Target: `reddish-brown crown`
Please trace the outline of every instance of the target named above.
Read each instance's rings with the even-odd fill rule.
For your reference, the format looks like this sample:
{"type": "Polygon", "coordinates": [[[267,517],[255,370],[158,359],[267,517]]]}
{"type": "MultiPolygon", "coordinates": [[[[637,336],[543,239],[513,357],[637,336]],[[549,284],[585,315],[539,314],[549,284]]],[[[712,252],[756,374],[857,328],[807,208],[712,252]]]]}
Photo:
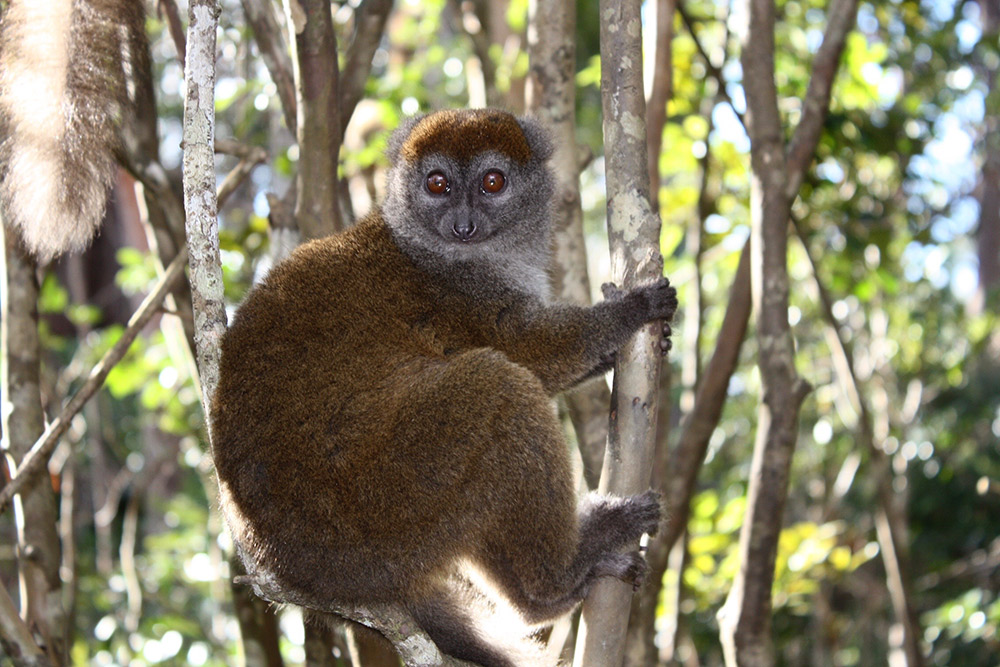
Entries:
{"type": "Polygon", "coordinates": [[[400,153],[404,159],[412,162],[418,160],[420,156],[432,153],[442,153],[455,159],[465,161],[484,151],[495,150],[523,164],[531,158],[532,152],[523,132],[515,117],[503,111],[478,109],[474,110],[443,110],[427,116],[417,123],[401,147],[400,153]]]}

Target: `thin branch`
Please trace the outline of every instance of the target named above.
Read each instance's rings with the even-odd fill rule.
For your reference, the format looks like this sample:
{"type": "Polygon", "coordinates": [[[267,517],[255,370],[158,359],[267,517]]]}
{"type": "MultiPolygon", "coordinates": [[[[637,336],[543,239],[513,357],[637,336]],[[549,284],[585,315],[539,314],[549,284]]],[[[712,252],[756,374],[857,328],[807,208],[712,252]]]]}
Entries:
{"type": "Polygon", "coordinates": [[[827,14],[828,22],[823,41],[813,62],[813,69],[806,95],[802,103],[802,116],[792,138],[788,151],[787,168],[786,196],[792,199],[797,196],[806,171],[813,159],[815,151],[829,108],[832,89],[847,36],[855,24],[858,0],[831,0],[827,14]]]}
{"type": "MultiPolygon", "coordinates": [[[[214,141],[214,150],[216,154],[230,155],[241,159],[245,159],[258,155],[263,149],[257,146],[246,144],[234,139],[220,138],[216,137],[214,141]]],[[[260,160],[266,159],[266,156],[260,160]]]]}
{"type": "Polygon", "coordinates": [[[498,96],[496,88],[496,67],[490,55],[491,42],[479,16],[476,12],[476,3],[457,0],[449,0],[452,9],[466,35],[470,38],[476,58],[479,62],[486,94],[487,103],[496,103],[498,96]]]}
{"type": "Polygon", "coordinates": [[[143,188],[152,193],[160,211],[163,215],[169,237],[172,243],[176,240],[176,247],[183,247],[185,216],[182,202],[177,196],[172,187],[166,170],[160,162],[147,156],[141,156],[142,162],[130,162],[125,166],[135,178],[142,184],[143,188]]]}
{"type": "Polygon", "coordinates": [[[924,663],[920,641],[923,635],[914,606],[908,570],[908,544],[903,534],[906,523],[906,519],[895,499],[890,461],[883,448],[876,442],[872,411],[865,397],[855,371],[854,357],[851,343],[841,338],[839,325],[833,313],[833,299],[819,276],[817,263],[807,242],[801,224],[793,219],[793,225],[810,266],[814,284],[819,298],[820,311],[826,324],[831,351],[834,356],[834,366],[847,395],[859,415],[857,441],[869,456],[871,475],[876,481],[878,507],[875,518],[876,534],[887,578],[887,584],[897,620],[903,627],[903,648],[906,654],[908,667],[916,667],[924,663]]]}
{"type": "MultiPolygon", "coordinates": [[[[129,30],[130,58],[134,70],[130,89],[134,102],[135,113],[129,115],[123,127],[123,150],[118,160],[141,184],[142,196],[136,201],[159,276],[185,244],[183,204],[176,185],[156,159],[159,154],[158,117],[153,84],[154,80],[148,40],[140,22],[135,30],[129,30]]],[[[193,363],[194,331],[190,289],[186,276],[178,280],[165,303],[180,314],[180,326],[193,363]]],[[[143,3],[129,3],[138,7],[143,3]]]]}
{"type": "Polygon", "coordinates": [[[363,95],[365,84],[371,71],[373,57],[381,41],[387,19],[393,4],[392,0],[364,0],[356,10],[354,36],[347,50],[344,64],[339,83],[339,102],[341,135],[345,132],[355,108],[363,95]]]}
{"type": "MultiPolygon", "coordinates": [[[[650,206],[655,213],[660,211],[660,192],[661,184],[660,161],[664,129],[667,121],[667,105],[673,94],[673,61],[672,57],[676,0],[658,0],[650,5],[655,6],[656,41],[653,65],[652,83],[647,103],[647,167],[649,175],[650,206]]],[[[624,653],[626,665],[636,666],[653,664],[657,653],[655,641],[658,604],[663,588],[663,577],[668,563],[669,547],[664,548],[661,533],[649,538],[645,555],[650,569],[645,584],[632,599],[624,653]]],[[[673,406],[670,389],[673,381],[670,365],[661,370],[655,446],[652,461],[651,487],[659,491],[665,490],[669,476],[668,461],[670,449],[668,441],[670,417],[673,406]]],[[[700,300],[696,299],[693,307],[700,308],[700,300]]],[[[697,357],[698,351],[696,345],[691,356],[697,357]]]]}
{"type": "Polygon", "coordinates": [[[8,593],[5,586],[0,586],[0,648],[17,664],[21,664],[27,667],[50,667],[51,663],[45,653],[35,642],[30,630],[18,613],[15,605],[8,593]]]}
{"type": "MultiPolygon", "coordinates": [[[[32,444],[43,430],[45,417],[41,399],[40,357],[41,351],[38,323],[39,286],[36,263],[12,229],[4,228],[1,233],[0,282],[2,309],[0,316],[0,356],[0,390],[3,394],[2,434],[3,440],[0,454],[5,455],[12,469],[26,458],[32,444]]],[[[63,663],[67,650],[63,640],[66,635],[65,614],[61,606],[61,582],[59,574],[59,538],[56,528],[58,509],[52,486],[44,482],[24,490],[14,508],[14,522],[16,526],[16,558],[20,592],[19,602],[22,616],[53,663],[63,663]]]]}
{"type": "MultiPolygon", "coordinates": [[[[526,88],[527,110],[541,121],[552,134],[555,151],[550,163],[556,183],[552,221],[554,249],[550,273],[553,292],[561,301],[588,305],[591,300],[579,183],[581,164],[576,138],[575,89],[575,59],[576,9],[574,3],[563,0],[544,0],[529,4],[528,50],[530,66],[526,88]]],[[[611,397],[606,382],[601,378],[568,393],[565,398],[584,464],[584,476],[589,488],[596,488],[599,480],[608,428],[606,411],[611,397]]]]}
{"type": "MultiPolygon", "coordinates": [[[[683,392],[681,400],[682,410],[691,410],[694,395],[702,373],[701,358],[704,312],[704,297],[702,288],[703,266],[705,251],[705,221],[715,210],[715,196],[710,192],[712,153],[707,149],[699,160],[700,178],[696,211],[697,215],[690,217],[685,236],[685,247],[693,262],[693,275],[686,293],[688,301],[685,307],[685,315],[683,323],[683,338],[692,352],[682,359],[682,374],[683,392]]],[[[707,128],[706,138],[713,132],[712,108],[715,102],[703,98],[701,105],[707,128]]]]}
{"type": "Polygon", "coordinates": [[[122,535],[119,547],[119,555],[126,592],[126,611],[124,623],[126,629],[130,632],[135,632],[138,628],[142,612],[142,589],[137,570],[135,557],[138,531],[138,523],[141,493],[134,493],[128,499],[122,527],[122,535]]]}
{"type": "Polygon", "coordinates": [[[160,17],[165,17],[168,31],[174,43],[179,62],[183,68],[185,63],[186,43],[185,35],[178,8],[174,0],[157,0],[157,12],[160,17]]]}
{"type": "Polygon", "coordinates": [[[693,408],[684,421],[679,441],[672,454],[669,468],[671,472],[666,500],[669,513],[665,526],[661,528],[666,544],[672,548],[686,527],[697,476],[702,466],[710,438],[719,422],[726,398],[728,385],[738,363],[742,345],[745,339],[751,308],[750,247],[748,242],[744,248],[730,289],[728,303],[718,338],[718,343],[699,383],[693,408]]]}
{"type": "Polygon", "coordinates": [[[950,562],[944,570],[927,574],[916,580],[915,587],[922,592],[930,591],[951,580],[963,577],[995,576],[1000,570],[1000,538],[994,538],[988,547],[976,550],[964,558],[950,562]]]}
{"type": "Polygon", "coordinates": [[[719,95],[727,102],[740,122],[744,129],[746,129],[746,122],[743,114],[735,107],[726,87],[726,82],[722,71],[712,61],[697,35],[694,29],[694,22],[683,1],[677,3],[677,10],[694,43],[696,48],[704,63],[710,77],[716,81],[719,95]]]}
{"type": "Polygon", "coordinates": [[[798,428],[800,405],[812,387],[798,376],[795,367],[794,343],[788,319],[789,281],[787,266],[787,238],[791,199],[785,195],[785,150],[774,75],[775,33],[775,0],[749,0],[745,9],[748,23],[743,37],[741,59],[747,103],[748,132],[751,142],[751,263],[753,307],[756,312],[761,386],[756,435],[747,494],[747,509],[740,535],[740,568],[718,618],[726,664],[751,667],[773,665],[774,659],[771,632],[771,597],[776,556],[798,428]]]}
{"type": "Polygon", "coordinates": [[[75,455],[68,446],[67,455],[59,471],[60,483],[59,489],[60,501],[58,524],[58,530],[61,549],[60,576],[63,586],[63,608],[67,616],[68,621],[65,628],[64,645],[72,647],[77,596],[79,586],[78,577],[78,547],[75,528],[79,516],[76,505],[77,475],[75,455]]]}
{"type": "Polygon", "coordinates": [[[239,186],[256,166],[267,160],[268,156],[264,149],[257,147],[253,147],[248,152],[226,176],[218,187],[216,193],[217,207],[221,208],[229,197],[239,186]]]}
{"type": "Polygon", "coordinates": [[[0,513],[7,507],[14,495],[18,494],[32,478],[44,469],[60,438],[68,429],[73,418],[96,391],[101,387],[109,372],[123,357],[139,333],[155,314],[178,278],[182,275],[187,259],[187,250],[183,250],[169,266],[154,288],[130,319],[121,336],[93,368],[84,383],[65,405],[56,419],[52,421],[24,458],[10,482],[0,490],[0,513]]]}
{"type": "Polygon", "coordinates": [[[659,191],[661,183],[659,164],[664,129],[666,122],[666,107],[673,94],[673,68],[672,49],[674,33],[674,17],[677,4],[676,0],[656,0],[656,45],[652,84],[648,101],[647,132],[647,149],[648,169],[650,176],[650,200],[653,211],[659,211],[659,191]]]}
{"type": "Polygon", "coordinates": [[[251,27],[259,50],[272,79],[275,83],[284,114],[285,124],[294,135],[297,125],[297,106],[292,61],[275,12],[272,0],[240,0],[246,17],[251,27]]]}

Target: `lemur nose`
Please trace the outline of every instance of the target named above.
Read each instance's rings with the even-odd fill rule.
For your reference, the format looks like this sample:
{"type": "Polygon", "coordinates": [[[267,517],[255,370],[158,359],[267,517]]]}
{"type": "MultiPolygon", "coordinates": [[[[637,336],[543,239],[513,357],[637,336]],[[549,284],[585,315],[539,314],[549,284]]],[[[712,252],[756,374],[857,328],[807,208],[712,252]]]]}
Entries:
{"type": "Polygon", "coordinates": [[[467,217],[463,217],[454,222],[453,229],[454,234],[462,241],[466,241],[470,239],[475,235],[477,228],[475,224],[467,217]]]}

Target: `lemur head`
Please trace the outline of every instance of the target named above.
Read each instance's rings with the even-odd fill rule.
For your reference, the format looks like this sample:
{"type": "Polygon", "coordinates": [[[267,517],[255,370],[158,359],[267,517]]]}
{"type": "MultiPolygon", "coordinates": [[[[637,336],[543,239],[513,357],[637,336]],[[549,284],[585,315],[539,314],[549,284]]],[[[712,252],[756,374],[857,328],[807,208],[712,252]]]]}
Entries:
{"type": "Polygon", "coordinates": [[[553,180],[546,163],[554,149],[545,131],[534,121],[494,109],[442,111],[408,120],[391,136],[388,153],[391,163],[384,212],[387,223],[401,241],[432,252],[446,260],[547,257],[553,180]]]}

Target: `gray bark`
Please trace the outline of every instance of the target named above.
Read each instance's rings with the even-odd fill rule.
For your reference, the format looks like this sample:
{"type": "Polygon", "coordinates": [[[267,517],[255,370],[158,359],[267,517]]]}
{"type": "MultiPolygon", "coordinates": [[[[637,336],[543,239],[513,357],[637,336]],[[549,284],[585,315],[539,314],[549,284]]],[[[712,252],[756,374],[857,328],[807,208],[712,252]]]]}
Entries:
{"type": "MultiPolygon", "coordinates": [[[[4,244],[4,265],[0,280],[2,284],[2,365],[2,379],[0,383],[4,404],[2,419],[3,446],[10,462],[19,470],[24,466],[32,445],[45,428],[39,377],[40,363],[40,344],[38,334],[38,284],[34,262],[15,235],[5,228],[2,233],[4,244]]],[[[17,557],[20,597],[20,616],[39,639],[40,647],[17,633],[8,636],[16,641],[15,645],[26,660],[40,660],[36,649],[44,650],[45,657],[56,665],[63,664],[67,654],[65,625],[66,619],[62,606],[59,570],[61,552],[57,526],[57,500],[49,478],[35,476],[35,484],[21,487],[19,499],[14,505],[17,534],[17,557]]],[[[20,630],[13,618],[0,627],[20,630]]],[[[16,491],[9,482],[2,491],[12,497],[16,491]]]]}
{"type": "MultiPolygon", "coordinates": [[[[579,162],[575,132],[575,56],[576,6],[571,0],[535,0],[529,4],[528,54],[531,64],[527,84],[526,99],[528,112],[539,118],[550,129],[556,149],[551,161],[556,182],[553,218],[553,260],[551,269],[553,293],[559,300],[581,304],[590,304],[590,285],[582,221],[583,217],[579,189],[579,162]]],[[[597,488],[607,435],[606,411],[610,396],[606,383],[601,379],[586,384],[568,393],[565,398],[584,464],[584,476],[589,488],[597,488]]]]}
{"type": "Polygon", "coordinates": [[[226,327],[222,274],[219,248],[214,159],[214,98],[216,47],[216,32],[220,10],[217,0],[192,0],[189,6],[189,20],[185,74],[186,86],[183,137],[183,173],[187,239],[195,324],[195,341],[197,365],[202,389],[202,404],[211,441],[210,406],[218,382],[220,343],[226,327]]]}
{"type": "Polygon", "coordinates": [[[342,229],[338,199],[338,165],[341,130],[338,96],[338,68],[336,39],[333,28],[330,0],[285,0],[286,15],[291,35],[293,69],[296,87],[297,105],[296,135],[299,151],[298,171],[296,181],[298,197],[295,210],[297,224],[304,241],[324,237],[342,229]]]}
{"type": "Polygon", "coordinates": [[[834,0],[828,11],[828,25],[822,46],[817,53],[800,120],[786,153],[774,79],[775,29],[775,8],[773,0],[749,0],[746,12],[748,24],[743,35],[741,60],[747,104],[746,124],[751,141],[751,264],[753,304],[756,313],[762,392],[749,484],[747,511],[740,538],[741,567],[726,602],[719,614],[720,634],[727,665],[774,665],[771,631],[771,595],[778,538],[780,534],[792,457],[797,439],[799,408],[811,387],[796,374],[794,363],[794,342],[788,319],[787,235],[791,204],[811,162],[829,104],[830,92],[848,30],[853,25],[856,6],[855,0],[834,0]]]}
{"type": "MultiPolygon", "coordinates": [[[[614,280],[625,289],[662,276],[662,258],[659,252],[660,217],[650,207],[644,96],[643,98],[640,1],[601,0],[599,7],[602,69],[602,100],[606,163],[609,242],[614,280]]],[[[646,325],[618,355],[614,378],[608,442],[599,490],[620,495],[631,495],[648,488],[655,440],[660,363],[659,345],[662,326],[658,323],[646,325]]],[[[603,580],[596,583],[584,603],[574,665],[618,666],[622,663],[632,590],[620,581],[603,580]]]]}

